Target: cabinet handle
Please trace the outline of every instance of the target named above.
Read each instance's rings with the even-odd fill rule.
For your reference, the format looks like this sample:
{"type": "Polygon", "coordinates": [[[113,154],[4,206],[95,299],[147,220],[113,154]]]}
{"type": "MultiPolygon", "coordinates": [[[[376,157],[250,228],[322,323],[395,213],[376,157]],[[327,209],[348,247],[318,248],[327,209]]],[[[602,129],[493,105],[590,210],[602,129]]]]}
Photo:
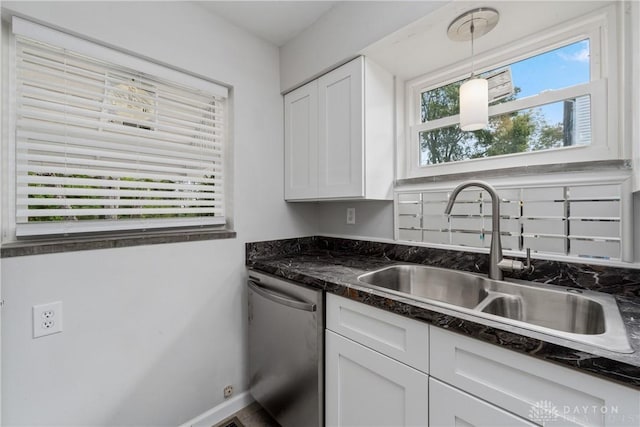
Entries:
{"type": "Polygon", "coordinates": [[[275,293],[262,286],[253,280],[248,280],[248,287],[255,292],[264,297],[274,302],[296,309],[312,312],[316,312],[316,304],[306,302],[292,299],[286,297],[275,293]]]}

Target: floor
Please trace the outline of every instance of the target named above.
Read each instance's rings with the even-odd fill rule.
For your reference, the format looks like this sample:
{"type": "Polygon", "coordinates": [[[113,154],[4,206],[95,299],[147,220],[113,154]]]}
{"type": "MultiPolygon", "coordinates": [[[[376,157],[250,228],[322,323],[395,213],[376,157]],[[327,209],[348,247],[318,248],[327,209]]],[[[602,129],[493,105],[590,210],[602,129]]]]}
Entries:
{"type": "Polygon", "coordinates": [[[221,423],[217,424],[213,427],[223,427],[227,426],[229,421],[235,417],[237,417],[244,427],[280,427],[280,425],[267,414],[265,410],[256,402],[255,402],[250,405],[237,412],[221,423]]]}

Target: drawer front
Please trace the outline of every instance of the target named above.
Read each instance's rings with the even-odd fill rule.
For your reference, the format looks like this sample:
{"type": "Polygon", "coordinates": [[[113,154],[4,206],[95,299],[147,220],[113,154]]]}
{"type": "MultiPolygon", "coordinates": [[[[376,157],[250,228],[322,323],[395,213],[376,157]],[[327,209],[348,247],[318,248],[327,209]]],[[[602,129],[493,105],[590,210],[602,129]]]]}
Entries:
{"type": "Polygon", "coordinates": [[[398,315],[332,294],[327,294],[327,312],[326,327],[331,330],[423,372],[428,373],[429,363],[429,329],[427,324],[398,315]]]}
{"type": "Polygon", "coordinates": [[[539,424],[558,426],[636,426],[640,425],[640,392],[617,384],[524,355],[432,326],[430,332],[431,339],[430,372],[432,376],[533,422],[539,424]]]}
{"type": "Polygon", "coordinates": [[[429,426],[433,427],[456,426],[474,427],[479,426],[506,427],[535,427],[535,424],[518,417],[497,407],[434,379],[430,377],[429,384],[429,426]]]}

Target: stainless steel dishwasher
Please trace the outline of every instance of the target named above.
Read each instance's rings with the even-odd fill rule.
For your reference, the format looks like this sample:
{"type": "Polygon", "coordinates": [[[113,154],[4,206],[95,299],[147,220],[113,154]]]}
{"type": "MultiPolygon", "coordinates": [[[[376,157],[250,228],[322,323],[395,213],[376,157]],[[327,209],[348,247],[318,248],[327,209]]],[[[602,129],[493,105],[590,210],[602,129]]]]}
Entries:
{"type": "Polygon", "coordinates": [[[324,423],[324,357],[324,314],[323,291],[311,289],[264,274],[249,269],[248,290],[249,316],[249,359],[250,393],[282,427],[322,427],[324,423]]]}

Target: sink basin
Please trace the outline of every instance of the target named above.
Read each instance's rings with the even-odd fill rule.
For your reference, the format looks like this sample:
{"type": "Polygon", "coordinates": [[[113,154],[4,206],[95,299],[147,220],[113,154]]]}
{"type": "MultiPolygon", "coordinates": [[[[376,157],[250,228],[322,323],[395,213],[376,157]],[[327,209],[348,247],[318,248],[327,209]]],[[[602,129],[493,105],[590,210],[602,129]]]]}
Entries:
{"type": "Polygon", "coordinates": [[[382,269],[360,276],[359,280],[366,283],[403,294],[408,294],[418,298],[439,301],[462,307],[471,308],[476,307],[488,294],[486,286],[482,281],[486,280],[480,276],[449,270],[409,265],[401,265],[382,269]]]}
{"type": "Polygon", "coordinates": [[[571,288],[565,288],[516,280],[509,281],[493,280],[477,274],[420,265],[396,265],[361,275],[358,280],[372,287],[472,315],[479,318],[489,319],[569,340],[623,353],[632,353],[621,316],[614,298],[607,294],[571,288]]]}
{"type": "Polygon", "coordinates": [[[573,295],[566,295],[543,292],[534,289],[527,297],[517,297],[511,296],[494,298],[482,309],[483,313],[491,314],[548,328],[570,333],[592,335],[605,333],[605,315],[602,305],[590,299],[573,295]]]}

